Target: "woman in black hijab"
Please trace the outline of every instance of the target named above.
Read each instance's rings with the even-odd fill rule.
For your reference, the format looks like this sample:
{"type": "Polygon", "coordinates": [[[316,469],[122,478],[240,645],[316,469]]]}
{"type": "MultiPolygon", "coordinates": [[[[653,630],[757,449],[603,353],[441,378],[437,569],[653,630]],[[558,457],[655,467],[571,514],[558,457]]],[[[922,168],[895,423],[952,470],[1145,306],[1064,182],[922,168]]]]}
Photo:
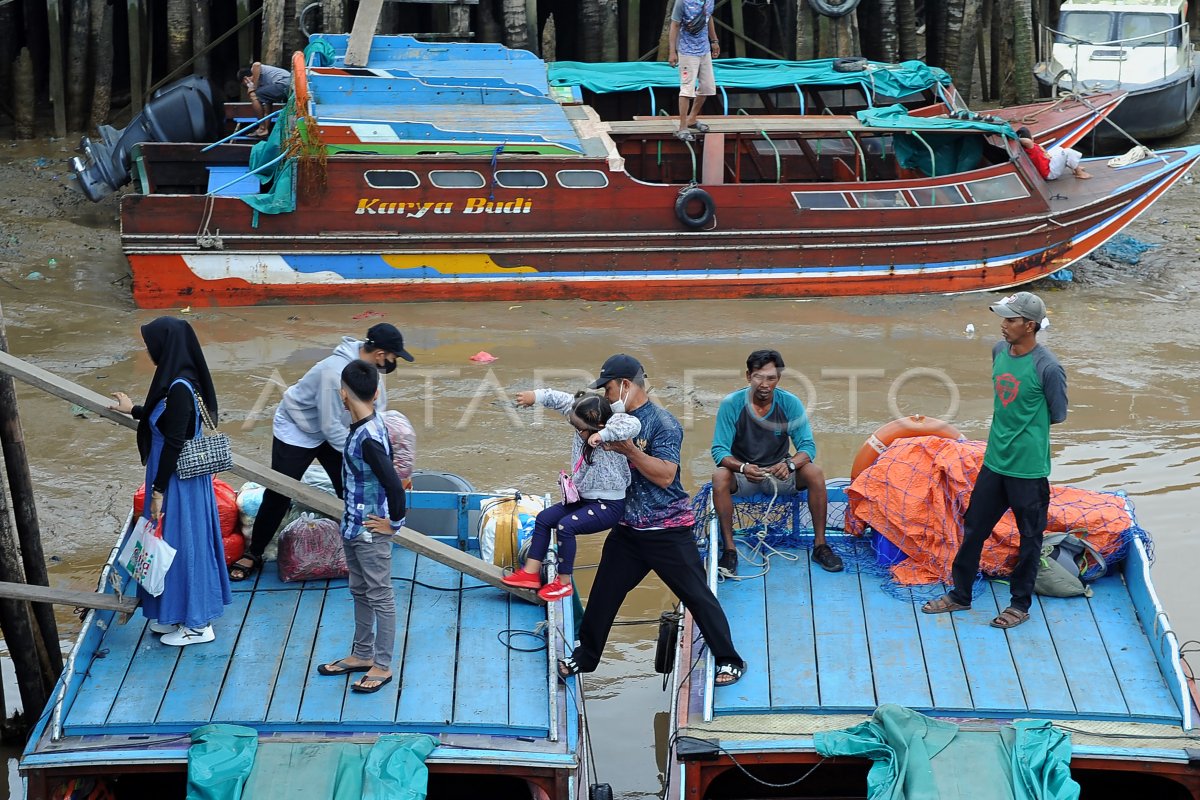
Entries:
{"type": "Polygon", "coordinates": [[[198,398],[212,420],[216,419],[218,404],[211,376],[195,333],[185,320],[163,316],[141,327],[142,338],[156,369],[144,403],[136,406],[124,392],[113,393],[117,401],[114,410],[130,414],[138,420],[137,441],[140,458],[146,469],[146,499],[142,516],[161,524],[162,538],[178,551],[166,578],[166,589],[156,598],[140,589],[141,607],[154,632],[163,634],[162,643],[177,646],[212,641],[215,637],[211,623],[232,600],[225,566],[212,474],[181,480],[176,473],[177,460],[184,443],[202,432],[198,398]]]}

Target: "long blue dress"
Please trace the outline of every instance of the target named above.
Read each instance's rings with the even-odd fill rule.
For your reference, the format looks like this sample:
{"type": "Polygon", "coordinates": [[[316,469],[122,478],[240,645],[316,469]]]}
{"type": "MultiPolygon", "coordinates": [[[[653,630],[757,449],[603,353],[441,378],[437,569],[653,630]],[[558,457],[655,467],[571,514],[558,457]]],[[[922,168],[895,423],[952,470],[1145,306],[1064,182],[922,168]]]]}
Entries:
{"type": "MultiPolygon", "coordinates": [[[[164,496],[162,509],[163,539],[178,551],[166,576],[164,592],[158,597],[151,596],[139,586],[142,614],[163,624],[181,624],[191,628],[204,627],[223,613],[224,606],[230,604],[232,600],[221,535],[212,474],[183,480],[173,472],[164,496]]],[[[151,491],[165,440],[156,423],[167,406],[165,397],[156,404],[150,415],[151,449],[147,459],[145,477],[147,493],[143,516],[149,520],[151,491]]],[[[197,407],[194,430],[199,430],[200,416],[197,407]]],[[[179,379],[171,384],[182,382],[190,386],[186,380],[179,379]]]]}

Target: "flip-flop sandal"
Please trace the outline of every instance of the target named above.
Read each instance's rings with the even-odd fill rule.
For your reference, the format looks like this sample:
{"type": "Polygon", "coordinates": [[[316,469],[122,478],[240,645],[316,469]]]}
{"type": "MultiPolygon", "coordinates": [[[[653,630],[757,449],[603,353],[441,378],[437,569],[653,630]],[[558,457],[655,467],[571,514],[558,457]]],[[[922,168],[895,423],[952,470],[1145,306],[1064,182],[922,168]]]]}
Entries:
{"type": "Polygon", "coordinates": [[[710,128],[707,124],[699,121],[697,121],[690,127],[695,130],[703,134],[709,132],[710,128]]]}
{"type": "Polygon", "coordinates": [[[252,577],[256,571],[260,569],[262,565],[262,558],[254,555],[251,553],[246,553],[229,567],[229,576],[231,581],[238,582],[244,581],[252,577]],[[250,561],[249,566],[239,563],[246,560],[250,561]]]}
{"type": "Polygon", "coordinates": [[[320,664],[317,669],[318,674],[325,676],[338,676],[353,673],[367,672],[371,668],[370,665],[360,665],[358,666],[347,664],[342,660],[338,660],[329,664],[320,664]]]}
{"type": "Polygon", "coordinates": [[[354,692],[363,693],[375,693],[393,680],[391,675],[381,678],[373,678],[365,676],[350,686],[354,692]],[[373,686],[364,686],[362,681],[370,681],[376,684],[373,686]]]}
{"type": "Polygon", "coordinates": [[[1029,614],[1009,606],[990,622],[991,626],[997,628],[1006,630],[1017,626],[1023,623],[1029,619],[1029,614]]]}
{"type": "Polygon", "coordinates": [[[558,661],[557,672],[559,679],[564,681],[568,678],[580,674],[583,670],[573,657],[567,657],[558,661]]]}
{"type": "Polygon", "coordinates": [[[744,661],[741,665],[728,663],[719,665],[714,676],[714,686],[718,688],[731,686],[737,683],[745,673],[746,665],[744,661]],[[731,679],[723,682],[719,680],[723,676],[732,676],[731,679]]]}

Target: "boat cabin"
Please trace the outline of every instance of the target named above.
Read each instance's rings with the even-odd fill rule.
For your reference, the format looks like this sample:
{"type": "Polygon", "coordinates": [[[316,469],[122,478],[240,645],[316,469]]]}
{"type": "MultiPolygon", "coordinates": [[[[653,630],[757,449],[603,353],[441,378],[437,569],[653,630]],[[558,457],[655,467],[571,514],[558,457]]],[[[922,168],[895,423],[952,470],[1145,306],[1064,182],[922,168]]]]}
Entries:
{"type": "Polygon", "coordinates": [[[1052,56],[1060,70],[1069,70],[1074,79],[1086,89],[1141,86],[1165,79],[1191,64],[1193,53],[1186,16],[1187,0],[1121,0],[1101,2],[1073,0],[1062,5],[1057,29],[1053,31],[1052,56]]]}

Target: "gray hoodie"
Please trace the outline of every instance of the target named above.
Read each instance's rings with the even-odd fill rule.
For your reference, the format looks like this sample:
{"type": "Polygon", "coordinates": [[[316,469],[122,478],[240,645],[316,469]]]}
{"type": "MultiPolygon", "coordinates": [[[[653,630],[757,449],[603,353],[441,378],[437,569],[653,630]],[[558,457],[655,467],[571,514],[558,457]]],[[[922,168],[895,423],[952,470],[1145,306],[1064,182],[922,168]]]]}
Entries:
{"type": "MultiPolygon", "coordinates": [[[[628,461],[624,455],[598,448],[593,451],[592,464],[580,459],[585,441],[575,432],[572,437],[571,466],[580,465],[571,475],[582,499],[600,499],[617,500],[624,499],[631,477],[628,461]]],[[[637,436],[641,429],[641,422],[631,415],[614,413],[600,432],[601,439],[606,442],[627,440],[637,436]]],[[[545,407],[558,411],[568,418],[576,400],[571,394],[551,389],[538,389],[534,398],[545,407]]]]}
{"type": "MultiPolygon", "coordinates": [[[[286,444],[312,449],[326,441],[337,450],[342,451],[349,432],[350,417],[340,397],[341,373],[346,364],[358,359],[363,342],[352,337],[343,337],[342,342],[330,356],[317,363],[298,381],[287,389],[277,409],[273,422],[273,436],[286,444]]],[[[385,411],[387,403],[383,376],[381,373],[378,397],[375,406],[377,414],[385,411]]]]}

